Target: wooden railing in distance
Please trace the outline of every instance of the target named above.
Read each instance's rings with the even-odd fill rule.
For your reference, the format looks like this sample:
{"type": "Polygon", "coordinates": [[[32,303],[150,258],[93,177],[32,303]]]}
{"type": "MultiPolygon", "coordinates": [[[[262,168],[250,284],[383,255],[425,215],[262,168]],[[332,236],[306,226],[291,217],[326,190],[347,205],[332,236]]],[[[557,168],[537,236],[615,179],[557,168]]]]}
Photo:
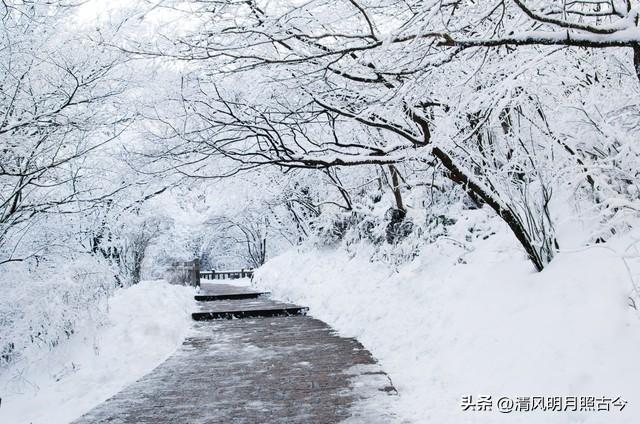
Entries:
{"type": "Polygon", "coordinates": [[[214,270],[206,271],[199,271],[200,279],[205,280],[235,279],[244,278],[253,278],[253,269],[240,269],[242,270],[218,271],[214,270]]]}

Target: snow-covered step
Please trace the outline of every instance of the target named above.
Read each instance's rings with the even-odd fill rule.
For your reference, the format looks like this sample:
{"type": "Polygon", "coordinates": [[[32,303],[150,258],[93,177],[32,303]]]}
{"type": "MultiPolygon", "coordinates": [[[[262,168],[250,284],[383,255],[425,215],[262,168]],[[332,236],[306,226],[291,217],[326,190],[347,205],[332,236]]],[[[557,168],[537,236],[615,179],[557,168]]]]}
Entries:
{"type": "Polygon", "coordinates": [[[232,293],[218,294],[206,292],[202,292],[194,297],[196,301],[206,302],[213,301],[225,300],[248,299],[253,299],[257,298],[261,296],[266,296],[270,294],[269,292],[240,292],[232,293]]]}
{"type": "Polygon", "coordinates": [[[302,315],[306,313],[308,308],[298,305],[271,300],[265,296],[269,293],[256,291],[245,287],[234,286],[227,284],[216,284],[208,283],[195,298],[200,302],[198,311],[191,314],[192,318],[197,321],[219,319],[245,318],[302,315]]]}
{"type": "Polygon", "coordinates": [[[295,305],[285,304],[281,304],[270,307],[250,309],[240,308],[231,310],[207,311],[196,312],[192,313],[192,318],[197,321],[221,319],[236,319],[245,318],[268,317],[282,316],[305,315],[309,308],[295,305]]]}

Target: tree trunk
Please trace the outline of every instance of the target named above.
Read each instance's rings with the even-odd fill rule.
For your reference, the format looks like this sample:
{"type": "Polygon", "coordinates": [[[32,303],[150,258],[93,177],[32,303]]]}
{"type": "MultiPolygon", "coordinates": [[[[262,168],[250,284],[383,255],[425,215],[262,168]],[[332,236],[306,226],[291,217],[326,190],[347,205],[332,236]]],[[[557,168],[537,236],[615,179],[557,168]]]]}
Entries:
{"type": "Polygon", "coordinates": [[[396,205],[398,210],[403,211],[401,212],[406,213],[406,209],[403,202],[402,194],[400,188],[400,175],[398,169],[393,165],[387,165],[390,171],[391,177],[391,188],[395,199],[396,205]]]}
{"type": "Polygon", "coordinates": [[[640,44],[634,44],[633,49],[634,69],[639,82],[640,80],[640,44]]]}
{"type": "Polygon", "coordinates": [[[550,243],[544,243],[541,252],[537,249],[522,222],[514,213],[510,208],[504,207],[501,203],[493,194],[488,192],[481,186],[475,182],[474,178],[466,174],[462,168],[455,164],[451,157],[438,147],[434,147],[432,151],[434,155],[445,167],[449,171],[452,181],[462,185],[470,195],[479,197],[495,211],[507,224],[525,250],[529,258],[534,265],[537,271],[542,271],[546,265],[550,262],[553,257],[553,251],[546,247],[557,245],[555,238],[550,243]]]}

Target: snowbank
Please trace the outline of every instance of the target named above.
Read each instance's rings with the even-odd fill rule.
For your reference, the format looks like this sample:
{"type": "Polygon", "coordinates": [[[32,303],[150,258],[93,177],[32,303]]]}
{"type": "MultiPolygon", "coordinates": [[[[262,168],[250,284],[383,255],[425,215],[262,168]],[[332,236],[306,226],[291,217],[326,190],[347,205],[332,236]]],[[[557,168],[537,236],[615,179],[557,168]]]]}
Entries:
{"type": "Polygon", "coordinates": [[[271,289],[275,298],[288,299],[310,307],[310,314],[331,324],[343,335],[357,337],[381,362],[401,394],[400,414],[415,423],[636,423],[640,421],[640,317],[628,304],[634,289],[623,261],[608,248],[599,247],[560,254],[544,272],[536,274],[511,241],[498,235],[477,243],[473,252],[462,253],[445,239],[432,246],[415,261],[394,272],[382,264],[369,262],[367,251],[350,258],[344,251],[289,252],[270,261],[256,273],[255,282],[260,288],[271,289]],[[622,411],[602,412],[523,412],[501,413],[494,407],[492,412],[462,412],[462,396],[492,395],[494,401],[500,397],[569,396],[621,397],[629,402],[622,411]]]}
{"type": "Polygon", "coordinates": [[[0,395],[2,402],[0,409],[0,422],[4,424],[41,423],[45,424],[68,423],[115,393],[128,384],[138,379],[161,363],[178,348],[190,328],[190,314],[194,306],[193,289],[180,286],[173,286],[161,281],[156,282],[148,281],[129,288],[117,291],[108,301],[108,323],[102,327],[89,322],[69,340],[49,352],[44,352],[39,360],[14,365],[0,376],[0,395]]]}

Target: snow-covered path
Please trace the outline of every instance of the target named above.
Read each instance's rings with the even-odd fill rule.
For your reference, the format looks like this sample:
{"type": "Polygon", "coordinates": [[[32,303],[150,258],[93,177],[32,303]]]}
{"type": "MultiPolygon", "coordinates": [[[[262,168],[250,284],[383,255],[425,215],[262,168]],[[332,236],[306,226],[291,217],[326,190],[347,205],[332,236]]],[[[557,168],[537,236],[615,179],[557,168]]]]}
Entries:
{"type": "MultiPolygon", "coordinates": [[[[174,355],[148,375],[74,422],[78,424],[93,423],[228,423],[336,423],[344,421],[358,423],[394,423],[392,405],[399,398],[390,381],[367,350],[355,339],[340,337],[327,324],[308,316],[299,315],[196,322],[194,332],[174,355]]],[[[245,303],[255,312],[259,299],[235,299],[221,302],[235,310],[242,309],[245,303]]],[[[271,305],[272,301],[264,300],[265,305],[271,305]]]]}

